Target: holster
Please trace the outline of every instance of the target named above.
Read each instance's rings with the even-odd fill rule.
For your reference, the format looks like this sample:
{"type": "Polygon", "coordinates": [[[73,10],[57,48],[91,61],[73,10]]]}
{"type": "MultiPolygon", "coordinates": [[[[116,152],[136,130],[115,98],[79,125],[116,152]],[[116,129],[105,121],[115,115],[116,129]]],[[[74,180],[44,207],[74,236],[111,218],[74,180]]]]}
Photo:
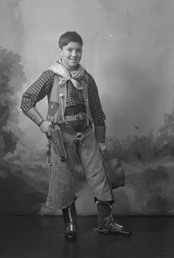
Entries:
{"type": "Polygon", "coordinates": [[[60,160],[64,161],[66,158],[66,153],[63,140],[62,137],[61,131],[59,126],[56,124],[54,124],[50,126],[50,133],[49,137],[47,134],[48,139],[51,143],[53,146],[54,150],[60,159],[60,160]]]}

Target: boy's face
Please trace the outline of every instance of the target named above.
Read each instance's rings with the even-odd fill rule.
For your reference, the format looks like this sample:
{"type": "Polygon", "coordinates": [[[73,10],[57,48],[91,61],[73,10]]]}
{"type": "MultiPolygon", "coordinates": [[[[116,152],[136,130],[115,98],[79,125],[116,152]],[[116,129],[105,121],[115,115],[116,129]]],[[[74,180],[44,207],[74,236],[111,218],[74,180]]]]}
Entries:
{"type": "Polygon", "coordinates": [[[65,46],[61,49],[59,49],[61,57],[63,63],[69,72],[75,70],[81,59],[82,55],[82,47],[80,43],[72,42],[69,43],[69,44],[65,46]]]}

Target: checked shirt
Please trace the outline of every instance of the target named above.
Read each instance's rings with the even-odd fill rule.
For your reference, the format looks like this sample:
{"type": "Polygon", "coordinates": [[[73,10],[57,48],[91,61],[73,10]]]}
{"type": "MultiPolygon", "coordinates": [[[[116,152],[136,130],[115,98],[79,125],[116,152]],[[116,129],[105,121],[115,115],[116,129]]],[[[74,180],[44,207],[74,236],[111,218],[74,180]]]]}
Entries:
{"type": "MultiPolygon", "coordinates": [[[[27,111],[33,107],[35,107],[37,103],[38,102],[48,95],[51,90],[53,84],[54,78],[54,73],[50,70],[45,70],[41,75],[24,93],[22,97],[21,104],[21,108],[25,114],[27,111]]],[[[90,74],[85,71],[88,75],[88,92],[89,104],[93,121],[94,125],[97,126],[101,126],[105,125],[105,115],[102,109],[101,103],[99,98],[98,89],[96,84],[93,78],[90,74]]],[[[71,81],[67,81],[67,101],[66,106],[69,107],[79,105],[84,105],[84,100],[82,90],[78,90],[72,85],[71,81]]]]}

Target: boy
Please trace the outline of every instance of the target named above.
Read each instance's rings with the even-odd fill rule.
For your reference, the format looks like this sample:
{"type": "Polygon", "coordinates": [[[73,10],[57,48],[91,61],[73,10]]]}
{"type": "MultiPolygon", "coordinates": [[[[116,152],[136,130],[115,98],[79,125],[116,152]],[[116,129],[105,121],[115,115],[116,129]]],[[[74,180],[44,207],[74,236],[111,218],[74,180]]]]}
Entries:
{"type": "Polygon", "coordinates": [[[98,212],[98,227],[97,231],[100,233],[110,233],[129,236],[131,232],[123,230],[123,226],[117,224],[113,221],[112,214],[112,205],[114,202],[112,191],[104,169],[101,154],[106,148],[105,141],[105,133],[106,129],[105,122],[105,115],[102,109],[96,84],[93,78],[80,64],[83,42],[81,36],[75,32],[66,32],[59,38],[59,47],[60,59],[39,77],[22,96],[21,107],[24,113],[38,125],[41,131],[46,134],[51,144],[51,159],[52,169],[50,177],[49,188],[46,206],[50,209],[62,209],[65,225],[65,236],[66,240],[71,241],[75,240],[77,235],[77,230],[75,201],[76,197],[75,188],[75,171],[74,166],[78,156],[84,170],[87,181],[93,192],[96,205],[98,212]],[[36,109],[36,103],[48,95],[48,113],[46,121],[36,109]]]}

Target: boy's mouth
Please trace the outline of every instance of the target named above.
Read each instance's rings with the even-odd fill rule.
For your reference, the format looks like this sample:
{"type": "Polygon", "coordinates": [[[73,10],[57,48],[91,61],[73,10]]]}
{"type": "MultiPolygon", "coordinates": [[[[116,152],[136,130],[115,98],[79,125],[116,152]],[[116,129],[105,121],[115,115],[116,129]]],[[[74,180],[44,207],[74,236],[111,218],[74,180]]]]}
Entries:
{"type": "Polygon", "coordinates": [[[71,62],[75,63],[78,62],[78,59],[70,59],[70,63],[71,62]]]}

